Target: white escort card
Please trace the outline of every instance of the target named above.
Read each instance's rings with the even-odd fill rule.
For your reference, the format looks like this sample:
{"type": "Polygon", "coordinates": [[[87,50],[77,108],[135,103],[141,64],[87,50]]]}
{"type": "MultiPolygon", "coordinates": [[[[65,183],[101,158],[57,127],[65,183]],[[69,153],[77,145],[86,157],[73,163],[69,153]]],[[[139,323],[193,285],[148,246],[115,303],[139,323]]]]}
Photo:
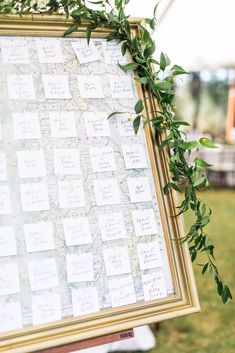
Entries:
{"type": "Polygon", "coordinates": [[[66,218],[62,220],[64,232],[65,240],[67,246],[72,246],[86,244],[90,244],[92,241],[92,237],[90,229],[89,222],[87,217],[80,217],[76,218],[66,218]]]}
{"type": "Polygon", "coordinates": [[[126,169],[133,169],[144,168],[148,168],[145,152],[143,146],[139,144],[135,144],[131,145],[122,145],[122,148],[126,169]]]}
{"type": "Polygon", "coordinates": [[[93,180],[94,189],[95,193],[96,203],[99,206],[119,204],[121,203],[120,195],[120,191],[119,187],[118,180],[114,178],[110,178],[110,179],[97,180],[93,180]]]}
{"type": "Polygon", "coordinates": [[[2,39],[1,42],[2,62],[6,64],[29,64],[30,62],[29,54],[26,40],[22,39],[17,39],[17,41],[14,37],[14,39],[2,39]]]}
{"type": "Polygon", "coordinates": [[[75,116],[73,111],[71,112],[62,111],[60,112],[49,112],[49,116],[51,132],[51,136],[57,138],[77,137],[76,123],[75,120],[75,116]]]}
{"type": "Polygon", "coordinates": [[[17,250],[15,234],[14,226],[0,226],[0,257],[16,255],[17,254],[17,250]]]}
{"type": "Polygon", "coordinates": [[[32,178],[43,177],[47,175],[47,172],[45,163],[44,154],[42,150],[31,150],[29,151],[18,151],[16,152],[18,165],[19,174],[20,178],[32,178]]]}
{"type": "Polygon", "coordinates": [[[23,113],[12,113],[13,127],[14,138],[18,140],[21,139],[25,140],[30,139],[37,139],[41,138],[41,134],[39,117],[37,112],[25,112],[23,113]]]}
{"type": "Polygon", "coordinates": [[[12,330],[16,330],[22,328],[23,324],[22,323],[21,306],[20,302],[8,302],[6,303],[0,304],[0,332],[4,332],[12,330]]]}
{"type": "Polygon", "coordinates": [[[0,152],[0,181],[5,181],[7,180],[7,176],[6,159],[6,154],[2,152],[0,152]]]}
{"type": "Polygon", "coordinates": [[[45,95],[46,99],[71,99],[71,95],[69,85],[68,75],[57,75],[43,74],[42,77],[45,95]]]}
{"type": "Polygon", "coordinates": [[[42,222],[40,223],[36,223],[24,224],[23,229],[24,227],[24,232],[27,252],[33,252],[44,251],[48,250],[55,249],[54,234],[54,228],[52,223],[50,222],[42,222]]]}
{"type": "Polygon", "coordinates": [[[56,287],[60,284],[59,283],[57,272],[56,262],[54,258],[47,258],[43,259],[38,259],[33,261],[29,261],[28,263],[28,267],[30,286],[32,291],[42,290],[43,289],[56,287]]]}
{"type": "Polygon", "coordinates": [[[121,99],[132,99],[135,97],[134,94],[132,84],[132,77],[128,75],[124,76],[125,75],[116,76],[118,75],[109,75],[109,81],[111,90],[111,94],[112,98],[121,99]]]}
{"type": "MultiPolygon", "coordinates": [[[[133,118],[134,117],[130,114],[119,114],[116,116],[117,126],[118,124],[118,129],[120,136],[125,137],[132,136],[136,136],[133,126],[133,122],[135,117],[133,118]]],[[[137,136],[141,134],[141,125],[138,131],[137,136]]]]}
{"type": "Polygon", "coordinates": [[[111,276],[116,275],[131,273],[131,269],[129,255],[128,248],[126,247],[114,247],[116,248],[112,248],[104,249],[103,252],[105,267],[107,276],[111,276]]]}
{"type": "Polygon", "coordinates": [[[73,315],[75,316],[79,316],[97,312],[99,311],[99,303],[98,292],[96,287],[85,287],[87,288],[82,288],[74,290],[72,290],[72,297],[73,315]]]}
{"type": "Polygon", "coordinates": [[[154,273],[142,275],[142,283],[144,294],[145,301],[148,301],[165,297],[167,296],[167,292],[165,282],[164,276],[163,272],[154,272],[154,273]]]}
{"type": "Polygon", "coordinates": [[[126,277],[115,278],[108,281],[109,290],[111,301],[111,303],[112,307],[116,307],[123,306],[137,302],[136,301],[136,299],[134,286],[132,276],[124,276],[126,277]]]}
{"type": "Polygon", "coordinates": [[[83,186],[83,181],[81,180],[74,180],[72,181],[59,181],[58,184],[59,205],[60,208],[70,208],[85,207],[85,196],[83,186]]]}
{"type": "Polygon", "coordinates": [[[145,236],[152,235],[158,233],[158,229],[157,227],[155,214],[153,209],[138,209],[140,210],[136,210],[132,211],[132,215],[135,232],[136,236],[145,236]]]}
{"type": "Polygon", "coordinates": [[[124,222],[122,212],[118,212],[116,213],[100,215],[98,218],[99,220],[99,225],[102,238],[103,241],[107,241],[112,240],[126,238],[127,236],[126,230],[124,222]]]}
{"type": "Polygon", "coordinates": [[[35,96],[34,83],[32,75],[26,75],[8,74],[7,77],[7,82],[9,99],[18,100],[28,100],[35,99],[35,96]]]}
{"type": "Polygon", "coordinates": [[[64,58],[62,52],[60,41],[57,39],[45,38],[42,39],[37,39],[36,43],[39,61],[41,63],[62,63],[64,62],[64,58]]]}
{"type": "Polygon", "coordinates": [[[54,166],[55,174],[58,175],[81,175],[80,156],[80,154],[79,149],[74,149],[70,148],[72,149],[54,149],[54,166]]]}
{"type": "Polygon", "coordinates": [[[8,185],[0,185],[0,215],[11,214],[12,212],[12,207],[10,194],[10,190],[8,185]]]}
{"type": "Polygon", "coordinates": [[[97,137],[110,136],[111,134],[108,119],[107,113],[103,112],[85,112],[84,114],[84,118],[87,136],[90,137],[97,137]]]}
{"type": "Polygon", "coordinates": [[[72,41],[71,43],[72,47],[81,65],[82,64],[83,64],[96,61],[101,60],[101,57],[93,41],[92,40],[89,42],[89,46],[86,39],[79,39],[75,41],[72,41]]]}
{"type": "Polygon", "coordinates": [[[20,291],[20,284],[18,272],[18,267],[16,262],[13,262],[9,263],[1,263],[0,268],[0,295],[7,295],[17,293],[21,292],[20,291]]]}
{"type": "Polygon", "coordinates": [[[117,41],[113,40],[111,41],[103,41],[102,43],[105,61],[107,64],[114,65],[123,64],[127,64],[129,61],[127,57],[122,55],[121,46],[122,48],[122,43],[118,43],[117,41]]]}
{"type": "Polygon", "coordinates": [[[77,80],[79,88],[81,98],[104,98],[104,95],[100,76],[96,75],[77,75],[77,80]]]}
{"type": "Polygon", "coordinates": [[[22,184],[20,186],[21,198],[23,212],[27,212],[46,211],[50,209],[50,206],[48,192],[48,187],[46,183],[42,182],[36,182],[38,183],[22,184]]]}
{"type": "Polygon", "coordinates": [[[113,149],[113,148],[108,146],[106,147],[91,147],[89,148],[91,160],[92,169],[94,173],[99,172],[103,172],[116,171],[117,169],[114,156],[113,149]]]}
{"type": "Polygon", "coordinates": [[[161,254],[158,242],[151,242],[149,243],[143,243],[137,244],[137,251],[139,260],[140,268],[141,270],[145,270],[160,267],[163,265],[162,260],[161,254]]]}
{"type": "Polygon", "coordinates": [[[131,202],[136,203],[141,202],[145,202],[152,201],[152,197],[150,189],[150,185],[149,182],[148,177],[141,177],[137,178],[127,178],[128,186],[130,197],[131,202]]]}
{"type": "Polygon", "coordinates": [[[67,254],[66,257],[67,279],[68,283],[75,282],[83,282],[94,281],[93,259],[92,253],[86,253],[82,254],[67,254]]]}
{"type": "Polygon", "coordinates": [[[57,321],[61,320],[61,304],[60,295],[58,294],[47,294],[46,296],[36,295],[32,297],[32,307],[33,325],[37,325],[50,322],[57,321]]]}

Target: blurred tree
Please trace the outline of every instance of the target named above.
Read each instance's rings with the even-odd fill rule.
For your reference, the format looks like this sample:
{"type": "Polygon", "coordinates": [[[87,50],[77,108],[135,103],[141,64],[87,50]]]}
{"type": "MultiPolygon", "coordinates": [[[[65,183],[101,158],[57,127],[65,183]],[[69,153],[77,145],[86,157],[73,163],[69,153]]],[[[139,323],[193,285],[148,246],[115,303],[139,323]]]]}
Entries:
{"type": "Polygon", "coordinates": [[[192,78],[189,87],[190,93],[194,102],[194,112],[192,118],[192,128],[194,131],[197,130],[198,119],[199,115],[200,106],[201,98],[201,90],[202,86],[201,84],[200,73],[198,72],[192,72],[192,78]]]}

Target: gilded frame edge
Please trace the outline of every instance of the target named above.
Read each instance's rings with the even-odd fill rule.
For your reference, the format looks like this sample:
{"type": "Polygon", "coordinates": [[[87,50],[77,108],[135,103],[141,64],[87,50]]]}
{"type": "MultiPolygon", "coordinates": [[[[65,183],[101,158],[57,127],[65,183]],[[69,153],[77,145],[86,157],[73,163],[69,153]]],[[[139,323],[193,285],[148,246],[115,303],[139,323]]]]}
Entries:
{"type": "MultiPolygon", "coordinates": [[[[130,305],[124,308],[116,309],[114,314],[112,309],[105,310],[96,315],[95,319],[88,315],[79,320],[75,318],[63,320],[58,323],[41,325],[27,329],[27,328],[4,334],[0,340],[0,352],[17,353],[29,353],[52,347],[80,341],[129,329],[135,327],[189,314],[199,312],[200,308],[190,256],[186,243],[180,246],[176,243],[184,233],[183,216],[175,217],[175,206],[178,202],[178,196],[175,191],[171,191],[165,196],[162,189],[169,177],[169,171],[167,161],[167,152],[160,153],[154,141],[154,132],[147,124],[145,130],[150,158],[153,169],[155,187],[159,203],[170,267],[175,290],[175,295],[164,299],[145,303],[130,305]]],[[[61,37],[67,28],[71,26],[73,22],[61,15],[30,14],[21,16],[5,14],[0,16],[0,36],[8,35],[21,36],[48,36],[61,37]]],[[[148,97],[145,113],[147,117],[151,117],[150,113],[158,103],[137,83],[138,96],[143,97],[148,97]]],[[[104,38],[110,33],[111,28],[97,28],[91,37],[104,38]]],[[[83,22],[76,32],[72,33],[71,37],[85,37],[87,23],[83,22]]],[[[144,20],[140,18],[131,18],[132,31],[138,31],[138,23],[144,24],[144,20]]]]}

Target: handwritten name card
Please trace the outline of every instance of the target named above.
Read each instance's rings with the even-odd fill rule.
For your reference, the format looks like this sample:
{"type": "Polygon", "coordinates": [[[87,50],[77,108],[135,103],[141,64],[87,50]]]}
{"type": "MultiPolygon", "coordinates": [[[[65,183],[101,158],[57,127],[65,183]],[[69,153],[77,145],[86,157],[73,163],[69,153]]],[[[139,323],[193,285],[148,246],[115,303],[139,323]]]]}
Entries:
{"type": "Polygon", "coordinates": [[[22,139],[24,140],[33,139],[37,139],[41,138],[41,133],[40,126],[39,117],[37,112],[26,112],[22,113],[12,113],[13,127],[14,138],[18,140],[22,139]]]}
{"type": "Polygon", "coordinates": [[[24,75],[8,74],[7,77],[7,82],[9,99],[16,100],[28,100],[35,99],[35,95],[34,84],[32,75],[24,75]]]}
{"type": "Polygon", "coordinates": [[[0,257],[16,255],[17,253],[16,241],[15,236],[15,231],[13,226],[1,226],[0,229],[0,257]]]}
{"type": "Polygon", "coordinates": [[[137,178],[129,178],[127,179],[129,192],[130,196],[131,202],[136,203],[141,202],[145,202],[152,201],[152,197],[150,189],[149,181],[147,177],[141,177],[137,178]]]}
{"type": "Polygon", "coordinates": [[[96,201],[97,205],[100,206],[107,205],[120,204],[121,201],[120,196],[120,192],[118,183],[117,179],[113,178],[109,178],[111,179],[97,180],[97,179],[93,181],[94,188],[96,201]]]}
{"type": "Polygon", "coordinates": [[[129,257],[128,248],[126,247],[116,247],[114,248],[104,249],[103,252],[105,267],[107,276],[119,275],[124,274],[131,273],[131,269],[129,257]]]}
{"type": "Polygon", "coordinates": [[[8,185],[0,185],[0,215],[11,214],[12,212],[12,207],[10,195],[10,190],[8,185]]]}
{"type": "Polygon", "coordinates": [[[99,225],[102,238],[103,241],[107,241],[112,240],[126,238],[127,236],[126,230],[124,222],[122,212],[118,212],[116,213],[100,215],[98,219],[99,219],[99,225]]]}
{"type": "Polygon", "coordinates": [[[85,112],[84,114],[84,118],[87,136],[90,137],[95,137],[110,136],[111,134],[108,120],[107,119],[107,113],[103,112],[85,112]]]}
{"type": "Polygon", "coordinates": [[[104,98],[104,95],[102,86],[100,76],[96,75],[77,75],[77,80],[79,88],[81,98],[104,98]]]}
{"type": "Polygon", "coordinates": [[[66,244],[68,246],[72,246],[86,244],[90,244],[92,241],[92,237],[90,229],[89,222],[87,217],[80,217],[76,218],[66,218],[62,220],[65,238],[66,244]]]}
{"type": "Polygon", "coordinates": [[[59,40],[55,39],[48,38],[44,39],[38,39],[36,42],[39,61],[41,63],[62,63],[64,62],[64,58],[62,52],[61,46],[59,40]]]}
{"type": "Polygon", "coordinates": [[[75,120],[75,116],[74,112],[70,112],[63,111],[59,112],[49,112],[49,116],[51,132],[51,136],[57,138],[77,137],[76,123],[75,120]]]}
{"type": "Polygon", "coordinates": [[[59,203],[59,207],[62,208],[70,208],[85,207],[85,198],[83,186],[83,181],[81,180],[75,180],[71,181],[59,181],[58,184],[59,203]]]}
{"type": "Polygon", "coordinates": [[[79,316],[97,312],[99,311],[99,301],[97,289],[96,287],[86,287],[88,288],[84,288],[73,290],[72,291],[72,295],[73,315],[75,316],[79,316]]]}
{"type": "Polygon", "coordinates": [[[139,260],[140,268],[141,270],[145,270],[160,267],[163,265],[159,245],[157,242],[150,242],[152,243],[147,243],[137,244],[137,251],[139,260]]]}
{"type": "Polygon", "coordinates": [[[7,175],[6,160],[6,154],[1,152],[0,153],[0,181],[6,181],[7,179],[7,175]]]}
{"type": "Polygon", "coordinates": [[[103,41],[102,43],[105,61],[108,64],[112,65],[123,64],[127,64],[129,61],[127,57],[122,55],[121,49],[122,45],[122,43],[118,43],[117,41],[113,40],[111,41],[103,41]]]}
{"type": "Polygon", "coordinates": [[[134,98],[134,94],[132,84],[132,78],[131,76],[127,76],[121,75],[122,76],[113,75],[109,75],[109,81],[111,90],[111,94],[112,98],[119,99],[132,99],[134,98]]]}
{"type": "Polygon", "coordinates": [[[152,235],[158,233],[158,230],[156,222],[156,218],[153,209],[139,209],[141,210],[136,210],[132,211],[132,215],[134,226],[136,236],[143,236],[152,235]]]}
{"type": "Polygon", "coordinates": [[[91,160],[92,169],[94,173],[99,172],[117,171],[113,149],[113,148],[108,146],[109,147],[91,147],[89,148],[91,160]]]}
{"type": "Polygon", "coordinates": [[[45,95],[46,99],[71,99],[71,95],[69,85],[68,75],[55,75],[43,74],[42,77],[45,95]]]}
{"type": "Polygon", "coordinates": [[[134,286],[132,276],[124,276],[126,277],[116,278],[112,279],[108,281],[109,290],[110,294],[111,302],[112,307],[117,307],[126,305],[131,304],[136,302],[136,299],[134,286]]]}
{"type": "Polygon", "coordinates": [[[17,39],[13,38],[15,39],[1,39],[2,59],[3,63],[10,64],[29,64],[30,62],[29,54],[26,40],[22,39],[17,39]]]}
{"type": "Polygon", "coordinates": [[[54,152],[54,166],[55,174],[58,175],[80,175],[81,173],[80,158],[80,154],[79,149],[55,149],[54,152]]]}
{"type": "Polygon", "coordinates": [[[58,294],[48,294],[45,296],[38,295],[32,297],[32,307],[33,325],[37,325],[49,322],[57,321],[61,320],[61,304],[60,295],[58,294]]]}
{"type": "Polygon", "coordinates": [[[44,155],[43,151],[39,150],[38,151],[34,150],[36,151],[20,151],[16,152],[17,156],[18,167],[19,173],[20,178],[29,178],[42,177],[47,175],[46,167],[45,162],[44,155]]]}
{"type": "Polygon", "coordinates": [[[144,294],[145,301],[148,301],[165,297],[167,296],[167,294],[164,276],[163,272],[154,272],[154,273],[142,275],[142,283],[144,294]]]}
{"type": "Polygon", "coordinates": [[[82,254],[67,254],[66,257],[67,279],[68,283],[75,282],[84,282],[93,281],[94,279],[93,262],[93,258],[92,253],[86,253],[82,254]]]}
{"type": "Polygon", "coordinates": [[[21,306],[20,302],[10,302],[6,303],[0,304],[0,332],[10,331],[11,330],[16,330],[22,328],[21,306]]]}
{"type": "Polygon", "coordinates": [[[21,197],[22,207],[24,212],[28,212],[45,211],[50,209],[50,206],[48,192],[48,187],[46,183],[42,182],[37,182],[39,183],[21,184],[20,187],[21,197]]]}
{"type": "Polygon", "coordinates": [[[20,292],[20,284],[18,272],[18,267],[16,262],[12,262],[10,263],[1,263],[0,270],[0,295],[7,295],[16,293],[20,292]]]}
{"type": "Polygon", "coordinates": [[[122,148],[126,169],[131,169],[148,168],[145,152],[143,146],[139,144],[134,144],[132,145],[122,145],[122,148]]]}
{"type": "Polygon", "coordinates": [[[56,287],[60,284],[59,283],[57,272],[56,262],[54,258],[47,258],[43,259],[39,259],[35,261],[29,261],[28,264],[29,277],[31,290],[34,291],[40,290],[48,288],[56,287]]]}
{"type": "MultiPolygon", "coordinates": [[[[118,129],[120,136],[126,137],[131,136],[136,136],[133,126],[134,117],[130,114],[125,114],[121,115],[117,115],[116,117],[118,128],[118,129]]],[[[138,131],[137,135],[138,137],[141,133],[141,126],[138,131]]]]}
{"type": "Polygon", "coordinates": [[[55,248],[54,235],[53,237],[54,232],[54,228],[52,223],[50,222],[42,222],[40,223],[24,224],[24,232],[27,252],[34,252],[50,250],[55,248]]]}
{"type": "Polygon", "coordinates": [[[101,57],[93,41],[91,40],[89,44],[89,46],[86,39],[78,39],[78,40],[71,42],[72,47],[81,65],[82,64],[83,64],[96,61],[101,60],[101,57]]]}

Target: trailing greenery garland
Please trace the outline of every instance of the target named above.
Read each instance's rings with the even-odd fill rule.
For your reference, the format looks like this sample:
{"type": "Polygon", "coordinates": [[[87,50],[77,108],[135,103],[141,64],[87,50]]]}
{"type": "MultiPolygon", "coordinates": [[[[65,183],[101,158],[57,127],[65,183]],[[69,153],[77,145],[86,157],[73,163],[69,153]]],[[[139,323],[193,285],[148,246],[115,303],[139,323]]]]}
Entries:
{"type": "MultiPolygon", "coordinates": [[[[40,6],[36,0],[0,0],[0,13],[15,13],[19,14],[35,12],[46,13],[63,13],[73,18],[74,23],[63,35],[67,35],[77,30],[82,21],[88,21],[86,36],[89,43],[92,31],[99,27],[111,27],[112,31],[107,40],[116,40],[122,44],[122,52],[123,56],[127,51],[132,55],[133,62],[123,66],[119,65],[124,72],[135,71],[137,76],[136,80],[143,85],[153,98],[157,100],[159,109],[151,120],[147,120],[142,114],[145,102],[141,99],[136,103],[135,110],[136,115],[133,126],[137,134],[142,117],[145,123],[150,123],[154,127],[156,135],[156,142],[161,150],[167,148],[169,152],[169,167],[171,175],[171,181],[163,188],[166,194],[170,188],[180,192],[180,182],[185,181],[184,199],[178,209],[178,215],[190,210],[195,214],[195,222],[190,228],[187,234],[182,238],[182,242],[188,242],[192,261],[195,261],[199,254],[206,254],[206,259],[202,265],[202,274],[209,272],[216,283],[218,293],[224,303],[233,298],[229,288],[220,277],[215,261],[214,246],[204,229],[210,221],[212,210],[198,198],[198,191],[209,187],[205,169],[211,166],[199,157],[199,153],[203,147],[216,148],[215,144],[207,138],[202,138],[198,141],[188,141],[185,135],[181,130],[181,126],[188,126],[188,123],[175,120],[173,98],[174,100],[174,78],[178,75],[186,74],[185,70],[176,64],[170,68],[170,60],[164,53],[160,53],[160,60],[156,61],[153,57],[156,50],[155,43],[151,35],[157,23],[156,15],[157,5],[154,10],[153,18],[146,20],[147,28],[138,23],[138,33],[132,35],[129,17],[125,13],[125,7],[130,0],[115,0],[114,6],[107,0],[96,1],[76,0],[49,0],[44,6],[40,6]],[[188,158],[192,150],[198,154],[193,163],[188,163],[188,158]],[[159,143],[159,135],[164,131],[166,137],[163,142],[159,143]],[[100,9],[96,10],[89,8],[89,4],[98,5],[100,9]],[[155,73],[153,65],[158,68],[155,73]]],[[[115,112],[110,115],[119,114],[115,112]]]]}

